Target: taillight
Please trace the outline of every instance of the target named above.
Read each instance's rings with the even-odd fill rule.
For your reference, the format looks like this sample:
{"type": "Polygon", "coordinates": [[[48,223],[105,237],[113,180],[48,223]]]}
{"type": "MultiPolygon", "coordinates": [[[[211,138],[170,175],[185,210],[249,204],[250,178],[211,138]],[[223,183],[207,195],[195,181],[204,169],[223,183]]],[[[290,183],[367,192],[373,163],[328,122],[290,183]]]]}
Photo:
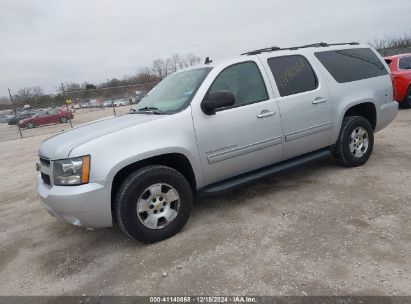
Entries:
{"type": "Polygon", "coordinates": [[[390,74],[391,78],[393,87],[393,99],[391,100],[396,101],[397,93],[397,80],[398,76],[394,76],[391,72],[390,74]]]}

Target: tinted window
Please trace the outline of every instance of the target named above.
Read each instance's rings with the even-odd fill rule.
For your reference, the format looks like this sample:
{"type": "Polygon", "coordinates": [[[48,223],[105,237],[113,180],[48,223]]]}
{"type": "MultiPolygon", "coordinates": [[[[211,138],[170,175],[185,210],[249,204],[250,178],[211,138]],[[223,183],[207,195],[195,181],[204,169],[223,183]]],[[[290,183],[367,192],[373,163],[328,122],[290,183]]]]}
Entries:
{"type": "Polygon", "coordinates": [[[257,65],[253,62],[246,62],[244,63],[236,64],[229,67],[222,71],[216,78],[209,90],[210,93],[221,90],[227,90],[233,93],[235,97],[235,104],[233,107],[244,105],[269,99],[268,97],[263,78],[257,65]]]}
{"type": "Polygon", "coordinates": [[[371,49],[367,48],[359,48],[357,49],[349,49],[332,51],[320,52],[314,54],[338,83],[343,83],[361,80],[388,74],[384,65],[371,49]]]}
{"type": "Polygon", "coordinates": [[[294,55],[290,56],[278,57],[268,59],[268,64],[272,72],[278,87],[281,96],[286,96],[316,89],[318,85],[318,80],[310,64],[305,57],[298,55],[294,55]]]}
{"type": "Polygon", "coordinates": [[[403,57],[399,59],[399,69],[411,69],[411,57],[403,57]]]}

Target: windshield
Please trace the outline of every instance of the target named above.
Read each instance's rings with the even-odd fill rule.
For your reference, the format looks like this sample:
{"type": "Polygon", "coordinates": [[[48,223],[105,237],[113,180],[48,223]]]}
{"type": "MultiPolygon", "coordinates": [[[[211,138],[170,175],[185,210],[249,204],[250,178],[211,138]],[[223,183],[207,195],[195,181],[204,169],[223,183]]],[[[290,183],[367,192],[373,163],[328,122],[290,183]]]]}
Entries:
{"type": "Polygon", "coordinates": [[[164,113],[175,112],[183,108],[186,104],[190,102],[192,98],[203,81],[212,68],[197,68],[199,69],[188,70],[188,71],[176,73],[169,76],[164,79],[152,89],[147,96],[140,101],[137,105],[133,106],[132,111],[135,113],[149,111],[156,111],[156,113],[164,113]]]}

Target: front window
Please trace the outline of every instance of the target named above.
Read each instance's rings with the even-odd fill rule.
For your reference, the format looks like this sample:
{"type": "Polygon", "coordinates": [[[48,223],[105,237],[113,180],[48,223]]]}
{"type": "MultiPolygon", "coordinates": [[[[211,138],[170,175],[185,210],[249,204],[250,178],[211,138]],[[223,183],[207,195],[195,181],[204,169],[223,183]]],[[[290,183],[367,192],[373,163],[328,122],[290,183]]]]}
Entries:
{"type": "Polygon", "coordinates": [[[157,114],[164,114],[176,112],[185,107],[191,100],[199,87],[212,68],[200,68],[177,73],[171,75],[162,80],[152,91],[136,105],[132,108],[131,113],[144,113],[151,112],[157,114]]]}
{"type": "Polygon", "coordinates": [[[230,108],[235,107],[242,106],[258,102],[267,100],[269,99],[263,79],[258,66],[252,61],[238,63],[228,67],[219,74],[214,81],[209,90],[208,93],[213,93],[217,91],[225,90],[231,92],[235,97],[235,104],[230,108]]]}

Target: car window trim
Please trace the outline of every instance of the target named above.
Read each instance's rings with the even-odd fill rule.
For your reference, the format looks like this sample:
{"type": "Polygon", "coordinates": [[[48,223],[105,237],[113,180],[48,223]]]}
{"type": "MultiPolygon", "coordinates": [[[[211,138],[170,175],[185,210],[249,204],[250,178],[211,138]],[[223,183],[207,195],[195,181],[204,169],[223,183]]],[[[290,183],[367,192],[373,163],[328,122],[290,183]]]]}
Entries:
{"type": "Polygon", "coordinates": [[[261,70],[256,61],[252,60],[246,60],[248,61],[243,61],[232,64],[227,66],[221,71],[218,74],[214,79],[203,98],[204,99],[208,94],[211,88],[214,84],[217,78],[227,69],[236,65],[247,63],[251,63],[255,64],[261,77],[264,87],[266,93],[267,99],[258,100],[256,101],[240,105],[235,105],[218,109],[216,109],[216,112],[218,112],[250,105],[261,102],[270,100],[270,96],[269,96],[266,84],[261,70]]]}
{"type": "Polygon", "coordinates": [[[319,79],[316,72],[307,57],[301,54],[291,54],[293,55],[276,56],[267,58],[267,64],[274,79],[275,84],[277,88],[279,95],[280,98],[285,97],[291,96],[303,93],[310,92],[317,90],[319,87],[320,86],[319,79]],[[310,66],[315,78],[316,82],[316,86],[315,88],[311,90],[303,91],[283,96],[280,91],[274,74],[269,64],[269,60],[272,59],[290,57],[297,57],[295,56],[300,56],[304,58],[310,66]]]}

